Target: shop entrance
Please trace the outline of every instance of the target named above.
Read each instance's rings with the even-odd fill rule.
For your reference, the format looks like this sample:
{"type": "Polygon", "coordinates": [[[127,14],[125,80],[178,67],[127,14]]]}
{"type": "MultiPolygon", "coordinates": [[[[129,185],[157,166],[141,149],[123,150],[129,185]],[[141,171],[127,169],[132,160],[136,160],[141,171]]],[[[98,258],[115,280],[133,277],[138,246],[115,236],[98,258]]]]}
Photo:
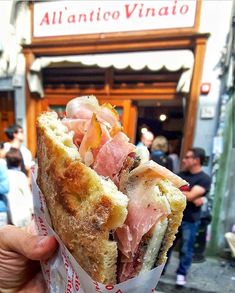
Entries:
{"type": "MultiPolygon", "coordinates": [[[[126,58],[133,55],[137,57],[134,52],[130,54],[118,54],[119,62],[122,61],[121,57],[125,58],[124,68],[122,69],[111,66],[103,68],[97,65],[85,65],[80,63],[56,62],[51,62],[50,66],[43,68],[43,85],[45,96],[42,103],[44,111],[49,108],[58,112],[62,117],[67,102],[74,97],[86,95],[95,95],[100,103],[110,103],[115,106],[119,114],[124,130],[134,144],[138,141],[141,124],[147,123],[156,136],[165,134],[168,139],[177,140],[180,148],[183,124],[182,119],[182,92],[185,88],[185,84],[190,81],[190,73],[191,67],[181,62],[176,66],[170,70],[163,65],[168,63],[155,62],[158,67],[154,70],[149,60],[146,66],[141,64],[142,68],[134,69],[127,65],[131,62],[126,58]],[[159,121],[159,116],[161,111],[167,115],[165,123],[159,121]],[[177,122],[177,130],[174,122],[177,122]],[[169,124],[173,121],[172,125],[169,124]]],[[[153,56],[146,52],[137,56],[159,57],[165,56],[165,60],[167,55],[158,55],[156,51],[153,56]]],[[[189,54],[190,64],[193,62],[191,52],[189,54]]],[[[80,61],[87,62],[83,55],[80,61]]],[[[131,63],[132,66],[138,64],[138,58],[136,62],[131,63]]],[[[108,54],[101,57],[106,58],[112,56],[108,54]]],[[[121,66],[121,63],[114,66],[121,66]]],[[[91,60],[91,56],[86,57],[91,60]]],[[[108,58],[110,63],[112,58],[108,58]]],[[[98,60],[101,56],[97,55],[98,60]]]]}
{"type": "Polygon", "coordinates": [[[135,141],[136,143],[140,140],[141,132],[146,128],[152,132],[153,132],[154,136],[165,136],[169,142],[169,145],[171,145],[173,151],[179,155],[181,154],[181,148],[184,134],[185,112],[185,108],[184,103],[185,99],[184,97],[180,97],[174,100],[166,101],[162,100],[148,101],[139,101],[137,105],[138,116],[136,130],[136,137],[135,141]]]}

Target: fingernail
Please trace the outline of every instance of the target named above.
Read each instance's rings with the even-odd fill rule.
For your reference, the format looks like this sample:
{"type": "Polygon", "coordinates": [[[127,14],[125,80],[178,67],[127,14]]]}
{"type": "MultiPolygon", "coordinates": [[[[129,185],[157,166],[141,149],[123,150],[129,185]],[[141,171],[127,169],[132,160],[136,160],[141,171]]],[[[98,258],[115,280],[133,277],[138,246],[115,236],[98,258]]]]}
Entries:
{"type": "Polygon", "coordinates": [[[47,241],[48,237],[46,236],[42,236],[38,239],[37,246],[40,247],[44,246],[47,241]]]}

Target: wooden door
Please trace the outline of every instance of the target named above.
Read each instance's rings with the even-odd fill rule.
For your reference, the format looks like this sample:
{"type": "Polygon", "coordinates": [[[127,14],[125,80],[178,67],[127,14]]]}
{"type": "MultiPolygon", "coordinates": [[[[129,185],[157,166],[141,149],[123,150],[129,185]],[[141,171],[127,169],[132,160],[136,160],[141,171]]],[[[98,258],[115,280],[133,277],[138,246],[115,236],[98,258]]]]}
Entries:
{"type": "Polygon", "coordinates": [[[10,124],[14,124],[15,122],[14,102],[14,99],[13,92],[0,92],[0,141],[7,141],[7,138],[4,132],[4,128],[5,130],[10,124]]]}

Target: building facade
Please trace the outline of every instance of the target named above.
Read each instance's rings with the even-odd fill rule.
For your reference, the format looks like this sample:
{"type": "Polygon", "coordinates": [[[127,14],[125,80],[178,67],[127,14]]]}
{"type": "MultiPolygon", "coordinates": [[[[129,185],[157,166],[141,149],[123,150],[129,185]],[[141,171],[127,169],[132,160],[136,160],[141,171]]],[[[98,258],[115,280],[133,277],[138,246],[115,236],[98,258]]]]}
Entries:
{"type": "MultiPolygon", "coordinates": [[[[43,110],[52,109],[63,112],[69,99],[81,95],[94,94],[102,102],[109,102],[116,105],[122,119],[124,131],[128,134],[132,141],[136,142],[141,125],[146,125],[156,134],[168,134],[172,140],[177,140],[183,153],[193,142],[196,124],[196,116],[200,91],[200,83],[207,41],[209,33],[199,33],[199,25],[201,9],[201,1],[168,1],[155,1],[131,2],[119,1],[114,4],[110,3],[87,1],[83,6],[81,1],[74,2],[70,1],[66,2],[60,1],[56,6],[51,2],[43,3],[37,2],[30,6],[32,18],[32,36],[31,43],[24,45],[24,50],[28,80],[28,88],[26,88],[26,100],[31,111],[27,111],[27,116],[28,125],[35,121],[37,114],[43,110]],[[168,124],[154,123],[156,117],[163,111],[170,108],[173,115],[169,112],[172,118],[168,120],[168,124]]],[[[28,142],[31,149],[35,152],[35,129],[29,128],[31,138],[28,142]]]]}

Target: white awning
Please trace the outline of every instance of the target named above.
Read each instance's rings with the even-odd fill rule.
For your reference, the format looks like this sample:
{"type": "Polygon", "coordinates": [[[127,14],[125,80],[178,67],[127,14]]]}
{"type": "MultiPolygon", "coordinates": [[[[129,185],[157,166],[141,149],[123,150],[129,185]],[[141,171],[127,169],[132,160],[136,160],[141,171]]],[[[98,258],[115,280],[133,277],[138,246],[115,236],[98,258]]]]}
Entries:
{"type": "Polygon", "coordinates": [[[124,69],[128,67],[132,68],[134,70],[141,70],[146,67],[153,71],[158,71],[164,68],[170,71],[176,71],[181,69],[185,69],[180,78],[177,87],[177,92],[189,92],[194,62],[194,56],[192,52],[188,50],[176,50],[174,51],[141,52],[122,53],[102,54],[94,54],[74,56],[46,57],[37,58],[33,63],[28,74],[28,79],[30,91],[39,93],[42,98],[44,95],[41,74],[41,70],[46,67],[60,66],[62,67],[69,64],[74,65],[79,63],[88,66],[98,66],[102,68],[114,67],[118,69],[124,69]]]}

